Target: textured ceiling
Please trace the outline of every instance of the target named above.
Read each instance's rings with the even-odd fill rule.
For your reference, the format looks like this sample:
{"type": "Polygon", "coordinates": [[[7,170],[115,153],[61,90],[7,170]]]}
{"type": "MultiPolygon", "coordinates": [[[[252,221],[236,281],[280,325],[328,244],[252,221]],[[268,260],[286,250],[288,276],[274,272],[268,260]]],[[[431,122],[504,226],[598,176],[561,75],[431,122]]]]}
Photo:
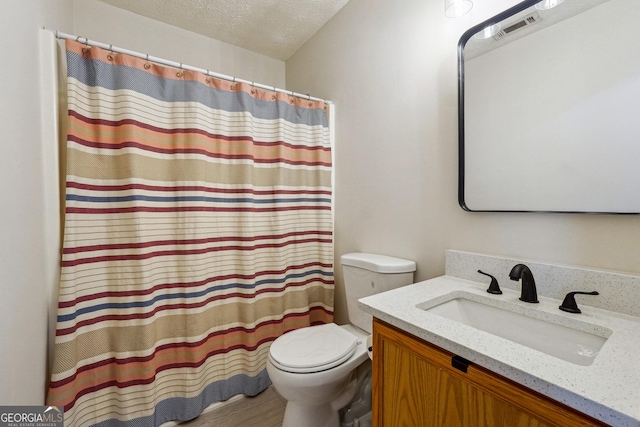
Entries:
{"type": "Polygon", "coordinates": [[[343,7],[350,0],[101,0],[101,1],[146,17],[163,22],[280,60],[286,60],[343,7]]]}

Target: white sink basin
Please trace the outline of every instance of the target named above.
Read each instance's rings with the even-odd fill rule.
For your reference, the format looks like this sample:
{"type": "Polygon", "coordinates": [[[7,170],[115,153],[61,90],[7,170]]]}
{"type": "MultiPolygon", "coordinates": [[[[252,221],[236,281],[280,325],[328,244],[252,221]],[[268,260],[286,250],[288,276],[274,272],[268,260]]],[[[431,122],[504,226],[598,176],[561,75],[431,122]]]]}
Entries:
{"type": "MultiPolygon", "coordinates": [[[[541,315],[533,309],[522,307],[518,304],[515,308],[523,313],[515,312],[509,309],[510,303],[502,301],[487,299],[474,294],[468,297],[457,293],[452,295],[450,300],[428,308],[417,305],[426,311],[520,344],[572,363],[585,366],[591,365],[612,331],[605,328],[594,326],[598,334],[572,328],[557,323],[567,322],[566,317],[554,316],[544,312],[545,320],[531,316],[541,315]],[[528,316],[526,310],[531,311],[528,316]]],[[[582,325],[581,329],[588,329],[588,324],[576,320],[575,325],[582,325]]]]}

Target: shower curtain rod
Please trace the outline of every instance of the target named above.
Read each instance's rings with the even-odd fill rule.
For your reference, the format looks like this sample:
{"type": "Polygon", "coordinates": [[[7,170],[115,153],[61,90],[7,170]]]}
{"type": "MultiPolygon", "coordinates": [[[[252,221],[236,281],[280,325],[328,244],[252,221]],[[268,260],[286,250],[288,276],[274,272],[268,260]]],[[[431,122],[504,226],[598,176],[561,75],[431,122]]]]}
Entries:
{"type": "Polygon", "coordinates": [[[316,101],[322,101],[329,105],[333,102],[321,98],[313,97],[308,94],[302,94],[286,90],[249,81],[218,73],[212,72],[209,70],[195,67],[153,56],[109,45],[89,39],[85,37],[77,36],[44,27],[42,28],[53,33],[58,39],[71,39],[84,44],[98,47],[109,50],[113,52],[126,54],[152,62],[177,68],[199,72],[203,73],[209,76],[219,78],[225,80],[250,84],[251,86],[277,92],[283,93],[300,98],[316,101]]]}

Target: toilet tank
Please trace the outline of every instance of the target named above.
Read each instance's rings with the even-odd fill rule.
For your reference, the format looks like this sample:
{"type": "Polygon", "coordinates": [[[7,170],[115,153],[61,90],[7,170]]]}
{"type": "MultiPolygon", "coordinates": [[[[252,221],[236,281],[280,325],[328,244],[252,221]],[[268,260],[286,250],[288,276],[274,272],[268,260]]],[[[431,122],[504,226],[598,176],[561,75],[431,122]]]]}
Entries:
{"type": "Polygon", "coordinates": [[[354,325],[370,333],[372,332],[372,316],[358,309],[358,299],[413,283],[414,272],[417,266],[414,261],[382,255],[366,253],[350,253],[341,256],[341,263],[343,272],[349,322],[354,325]]]}

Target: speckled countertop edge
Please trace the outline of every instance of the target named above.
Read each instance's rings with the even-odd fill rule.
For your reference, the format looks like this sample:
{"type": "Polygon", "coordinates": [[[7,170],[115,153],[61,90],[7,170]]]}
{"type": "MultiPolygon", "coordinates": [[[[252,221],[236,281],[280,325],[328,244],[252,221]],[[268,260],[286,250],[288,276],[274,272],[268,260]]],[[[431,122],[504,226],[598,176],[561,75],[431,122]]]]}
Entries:
{"type": "Polygon", "coordinates": [[[559,300],[539,296],[540,304],[529,304],[519,301],[519,292],[509,289],[503,289],[504,295],[491,295],[486,293],[486,284],[448,276],[436,278],[358,300],[359,307],[366,312],[413,335],[432,343],[529,388],[611,425],[618,427],[640,427],[640,318],[580,305],[583,313],[578,315],[570,314],[558,310],[559,300]],[[522,310],[523,304],[528,312],[534,310],[538,318],[552,318],[555,323],[566,321],[565,325],[588,331],[592,327],[594,332],[610,329],[612,333],[591,366],[577,365],[428,312],[418,307],[424,307],[448,300],[451,293],[460,291],[483,298],[488,297],[507,304],[514,311],[522,310]]]}

